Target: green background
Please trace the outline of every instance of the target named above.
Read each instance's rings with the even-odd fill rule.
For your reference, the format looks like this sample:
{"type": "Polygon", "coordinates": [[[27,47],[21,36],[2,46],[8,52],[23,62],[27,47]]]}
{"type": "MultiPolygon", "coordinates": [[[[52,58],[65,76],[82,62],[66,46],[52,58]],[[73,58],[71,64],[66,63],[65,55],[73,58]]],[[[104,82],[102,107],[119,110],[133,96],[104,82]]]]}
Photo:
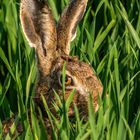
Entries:
{"type": "MultiPolygon", "coordinates": [[[[140,53],[140,0],[89,0],[85,15],[84,16],[77,29],[77,37],[71,44],[71,56],[77,55],[81,61],[84,61],[91,64],[103,84],[104,88],[102,99],[99,99],[100,108],[97,113],[94,113],[92,109],[91,103],[89,100],[89,119],[85,124],[80,118],[76,106],[75,108],[76,114],[72,121],[67,117],[67,112],[60,114],[61,119],[53,118],[45,102],[44,103],[46,110],[46,112],[50,114],[50,119],[54,128],[53,131],[53,138],[58,140],[57,130],[60,130],[60,139],[70,139],[83,140],[88,138],[96,140],[100,140],[104,139],[111,140],[136,140],[140,139],[140,53]],[[105,93],[109,94],[107,99],[105,93]]],[[[33,48],[30,48],[23,34],[19,18],[19,1],[13,0],[0,0],[0,132],[2,132],[2,121],[10,117],[14,114],[17,114],[15,122],[11,129],[12,134],[19,119],[21,121],[25,129],[24,133],[16,139],[47,139],[47,135],[42,119],[38,121],[35,114],[33,101],[31,97],[35,94],[33,90],[37,73],[35,56],[35,52],[33,48]],[[32,132],[30,125],[27,111],[30,107],[31,112],[32,128],[32,132]]],[[[53,13],[54,17],[57,22],[64,7],[68,4],[68,0],[48,0],[53,13]]],[[[11,139],[11,135],[7,134],[6,139],[11,139]]],[[[68,102],[73,101],[70,98],[68,102]]],[[[63,105],[62,109],[67,106],[63,105]]],[[[0,133],[0,137],[2,137],[2,133],[0,133]]]]}

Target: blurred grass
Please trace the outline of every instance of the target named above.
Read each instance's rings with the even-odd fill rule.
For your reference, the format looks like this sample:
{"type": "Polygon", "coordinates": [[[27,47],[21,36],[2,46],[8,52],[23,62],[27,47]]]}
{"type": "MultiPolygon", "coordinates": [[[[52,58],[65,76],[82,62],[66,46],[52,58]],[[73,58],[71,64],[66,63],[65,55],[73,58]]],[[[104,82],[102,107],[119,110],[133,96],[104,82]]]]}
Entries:
{"type": "MultiPolygon", "coordinates": [[[[67,111],[72,98],[72,96],[61,107],[66,110],[61,115],[61,119],[57,120],[50,112],[45,101],[43,96],[42,98],[46,111],[49,115],[49,118],[53,127],[53,138],[58,139],[57,131],[60,130],[60,139],[68,139],[85,140],[88,138],[96,140],[96,139],[119,140],[136,140],[140,139],[140,59],[140,4],[139,0],[100,0],[96,1],[90,0],[88,3],[87,9],[83,19],[80,23],[77,29],[77,37],[71,44],[71,55],[78,55],[81,60],[91,64],[104,85],[104,93],[102,99],[99,99],[100,107],[95,115],[92,109],[91,102],[89,99],[89,120],[85,123],[79,118],[79,114],[75,105],[75,117],[72,122],[67,116],[67,111]],[[105,93],[109,94],[107,99],[105,93]],[[68,124],[64,126],[64,122],[68,124]]],[[[47,139],[47,135],[44,130],[45,128],[42,119],[37,120],[34,109],[34,104],[31,97],[34,95],[33,89],[35,84],[37,70],[34,56],[35,54],[33,49],[29,47],[29,46],[23,35],[19,19],[19,0],[1,0],[0,3],[0,113],[0,132],[2,132],[1,122],[7,118],[18,112],[17,118],[11,129],[11,133],[12,133],[18,120],[20,119],[26,131],[16,139],[47,139]],[[29,122],[29,117],[27,114],[27,108],[31,109],[31,116],[33,132],[31,129],[29,122]]],[[[56,21],[58,21],[61,12],[69,0],[48,0],[49,4],[51,7],[56,21]]],[[[11,139],[9,133],[5,139],[11,139]]],[[[58,97],[56,92],[56,97],[58,97]]]]}

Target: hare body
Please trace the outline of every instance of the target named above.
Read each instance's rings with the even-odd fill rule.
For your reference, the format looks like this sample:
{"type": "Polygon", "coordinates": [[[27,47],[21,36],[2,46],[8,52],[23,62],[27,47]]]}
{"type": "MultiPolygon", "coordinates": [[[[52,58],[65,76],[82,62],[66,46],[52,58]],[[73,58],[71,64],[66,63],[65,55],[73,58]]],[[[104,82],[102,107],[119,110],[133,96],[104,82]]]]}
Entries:
{"type": "MultiPolygon", "coordinates": [[[[77,23],[78,24],[82,18],[87,4],[87,0],[71,0],[70,4],[64,10],[57,26],[55,26],[55,22],[52,15],[51,11],[48,6],[47,1],[43,0],[21,0],[20,14],[21,24],[25,35],[31,46],[35,48],[37,57],[39,74],[35,92],[36,92],[35,98],[38,99],[37,102],[40,105],[42,105],[40,98],[40,94],[44,94],[47,102],[51,108],[54,97],[54,90],[62,97],[62,84],[61,77],[62,69],[65,62],[66,64],[66,79],[65,84],[66,88],[65,99],[67,99],[73,89],[76,89],[73,101],[78,107],[80,113],[84,115],[87,110],[87,102],[89,93],[92,93],[95,110],[97,110],[98,106],[97,99],[99,94],[101,96],[103,88],[101,83],[96,76],[92,69],[89,65],[85,63],[80,61],[74,57],[69,56],[70,48],[70,43],[74,36],[76,32],[77,23]]],[[[73,115],[74,112],[72,107],[71,107],[68,115],[73,115]]]]}

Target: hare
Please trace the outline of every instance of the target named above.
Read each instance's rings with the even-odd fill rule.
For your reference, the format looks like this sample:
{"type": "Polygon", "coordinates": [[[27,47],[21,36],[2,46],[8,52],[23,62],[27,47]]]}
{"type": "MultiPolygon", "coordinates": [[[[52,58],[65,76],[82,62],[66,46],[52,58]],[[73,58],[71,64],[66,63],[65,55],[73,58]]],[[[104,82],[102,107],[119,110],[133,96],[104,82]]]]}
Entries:
{"type": "MultiPolygon", "coordinates": [[[[69,56],[70,50],[70,42],[74,39],[76,32],[76,28],[78,24],[82,18],[84,14],[88,0],[71,0],[68,6],[64,10],[57,25],[56,25],[51,11],[48,5],[47,0],[22,0],[20,8],[20,17],[21,23],[25,36],[31,47],[35,48],[37,58],[38,74],[38,79],[35,91],[35,100],[41,107],[42,105],[40,98],[41,93],[44,95],[49,106],[51,106],[54,99],[54,89],[62,97],[62,69],[65,62],[66,64],[66,72],[65,89],[66,87],[65,99],[67,99],[74,88],[75,92],[74,96],[73,101],[77,106],[80,113],[84,114],[87,110],[87,104],[89,93],[92,93],[95,112],[98,108],[98,104],[97,99],[99,94],[101,96],[103,88],[101,83],[92,69],[89,65],[83,62],[79,61],[77,57],[69,56]]],[[[68,111],[69,116],[73,115],[74,113],[73,107],[70,107],[69,112],[68,111]]]]}
{"type": "MultiPolygon", "coordinates": [[[[55,23],[53,16],[46,0],[21,0],[20,9],[20,19],[24,34],[31,47],[35,48],[37,58],[38,74],[38,78],[35,90],[35,95],[34,99],[41,108],[42,106],[42,102],[40,98],[41,94],[44,95],[47,103],[50,108],[52,107],[52,103],[55,99],[54,94],[54,89],[58,93],[61,98],[62,94],[62,70],[64,63],[66,64],[65,93],[65,99],[67,99],[74,88],[75,92],[73,99],[73,101],[77,106],[81,115],[85,115],[87,112],[87,105],[89,93],[91,93],[93,100],[93,105],[96,112],[98,108],[98,103],[97,98],[102,95],[103,87],[100,81],[96,75],[93,71],[91,66],[83,62],[79,61],[77,57],[73,57],[69,55],[70,51],[70,43],[74,38],[76,34],[76,28],[78,24],[82,18],[86,9],[87,1],[89,0],[71,0],[68,6],[64,10],[57,25],[55,23]]],[[[10,127],[14,119],[10,119],[10,125],[6,122],[3,123],[5,127],[5,133],[8,133],[10,127]]],[[[73,106],[70,106],[68,113],[69,116],[74,116],[74,111],[73,106]]],[[[22,127],[18,130],[22,131],[22,127]]]]}

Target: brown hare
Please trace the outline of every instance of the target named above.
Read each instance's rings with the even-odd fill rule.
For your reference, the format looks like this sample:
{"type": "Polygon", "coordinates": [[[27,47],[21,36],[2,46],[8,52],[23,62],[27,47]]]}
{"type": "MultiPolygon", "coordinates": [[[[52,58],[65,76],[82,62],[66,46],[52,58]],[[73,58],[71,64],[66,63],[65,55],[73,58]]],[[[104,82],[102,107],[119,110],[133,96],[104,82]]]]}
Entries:
{"type": "MultiPolygon", "coordinates": [[[[87,104],[89,93],[92,93],[95,112],[98,108],[97,97],[102,94],[103,87],[101,83],[96,76],[91,67],[87,64],[78,60],[76,57],[69,56],[70,50],[70,43],[75,36],[77,24],[79,23],[83,16],[85,11],[88,0],[71,0],[70,3],[64,10],[57,25],[56,25],[51,11],[48,5],[47,0],[21,0],[20,9],[20,19],[24,34],[30,45],[30,46],[35,48],[37,58],[38,74],[38,79],[35,91],[35,100],[39,106],[42,106],[40,96],[42,93],[45,97],[48,106],[52,107],[52,103],[54,99],[54,90],[62,97],[62,69],[65,62],[66,64],[66,70],[65,89],[66,87],[65,99],[67,99],[73,89],[75,89],[75,93],[73,98],[73,102],[78,106],[79,111],[83,116],[87,109],[87,104]]],[[[73,107],[71,106],[68,113],[70,116],[74,114],[73,107]]]]}
{"type": "MultiPolygon", "coordinates": [[[[31,46],[35,48],[36,52],[39,73],[38,78],[38,82],[36,86],[36,91],[35,89],[37,101],[41,105],[40,96],[42,94],[45,96],[47,104],[51,106],[52,102],[54,99],[54,93],[53,88],[61,97],[62,93],[62,86],[61,88],[62,82],[62,77],[61,73],[64,62],[66,62],[66,79],[65,83],[66,89],[65,97],[66,99],[74,88],[76,91],[74,97],[74,102],[77,106],[81,113],[87,110],[86,106],[89,93],[92,93],[94,102],[93,100],[95,111],[98,108],[97,97],[102,94],[102,86],[92,69],[87,63],[81,62],[75,57],[69,56],[70,50],[70,42],[74,37],[76,33],[76,27],[79,22],[82,18],[85,11],[88,0],[71,0],[70,4],[64,10],[61,16],[57,26],[56,25],[53,16],[49,7],[46,0],[22,0],[20,10],[20,18],[23,31],[27,39],[31,46]]],[[[69,115],[73,115],[73,110],[74,109],[70,108],[69,115]]]]}

